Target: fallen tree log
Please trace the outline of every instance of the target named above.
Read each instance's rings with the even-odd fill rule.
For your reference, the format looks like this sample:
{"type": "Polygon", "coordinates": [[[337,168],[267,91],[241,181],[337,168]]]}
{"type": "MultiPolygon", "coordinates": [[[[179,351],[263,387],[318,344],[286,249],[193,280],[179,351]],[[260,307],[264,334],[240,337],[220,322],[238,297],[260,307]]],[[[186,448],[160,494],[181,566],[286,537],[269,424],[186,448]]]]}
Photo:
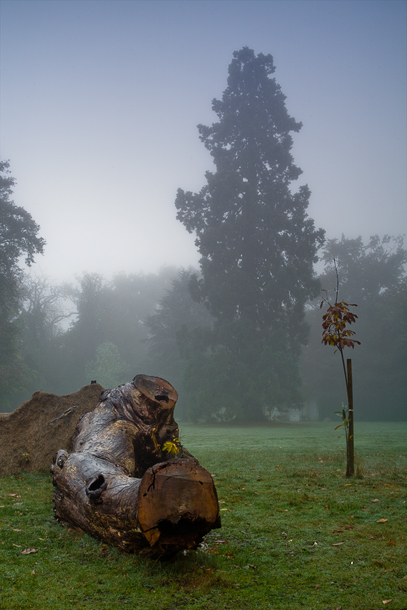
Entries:
{"type": "Polygon", "coordinates": [[[73,437],[72,454],[62,449],[56,453],[51,468],[54,487],[54,511],[59,520],[129,552],[138,552],[154,557],[167,557],[183,549],[192,549],[197,547],[206,533],[220,526],[220,514],[216,490],[211,476],[179,442],[179,429],[172,415],[178,395],[169,383],[160,378],[137,375],[133,381],[103,393],[99,404],[79,421],[73,437]]]}

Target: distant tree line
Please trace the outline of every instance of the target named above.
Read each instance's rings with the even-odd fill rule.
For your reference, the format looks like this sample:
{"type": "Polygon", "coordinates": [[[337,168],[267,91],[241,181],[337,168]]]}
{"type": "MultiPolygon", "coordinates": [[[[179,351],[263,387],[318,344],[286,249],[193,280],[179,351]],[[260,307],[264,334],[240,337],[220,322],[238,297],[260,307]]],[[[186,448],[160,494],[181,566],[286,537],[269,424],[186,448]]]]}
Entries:
{"type": "MultiPolygon", "coordinates": [[[[156,274],[119,275],[109,281],[97,275],[84,275],[77,286],[56,285],[43,278],[26,275],[21,285],[21,297],[14,321],[17,340],[10,361],[3,360],[0,400],[0,411],[12,410],[38,390],[61,394],[70,393],[95,379],[105,387],[115,387],[140,372],[159,375],[169,380],[179,392],[178,417],[183,419],[218,421],[217,417],[197,408],[194,398],[193,380],[203,374],[200,362],[212,335],[215,320],[206,307],[192,298],[189,287],[198,270],[167,268],[156,274]],[[9,367],[8,382],[4,384],[5,365],[9,367]]],[[[326,268],[319,277],[322,286],[333,293],[335,286],[333,256],[339,263],[341,299],[359,303],[355,311],[359,317],[355,327],[362,345],[350,353],[354,367],[356,418],[368,420],[405,420],[407,388],[407,283],[404,268],[407,257],[401,238],[375,237],[365,244],[360,237],[328,240],[322,252],[326,268]]],[[[321,418],[331,417],[346,399],[337,358],[321,344],[321,313],[318,298],[307,303],[306,320],[310,327],[309,341],[300,354],[299,372],[302,383],[299,404],[317,402],[321,418]]],[[[219,409],[218,393],[222,374],[226,390],[233,381],[237,382],[240,369],[227,361],[227,367],[219,354],[210,372],[206,371],[209,388],[217,381],[213,393],[214,408],[219,409]]],[[[1,334],[1,353],[7,353],[7,344],[1,334]]],[[[231,405],[231,418],[235,415],[231,405]]]]}
{"type": "Polygon", "coordinates": [[[8,163],[1,164],[0,211],[2,224],[0,250],[0,410],[8,411],[39,389],[60,394],[70,393],[94,379],[106,387],[115,386],[142,372],[168,378],[180,393],[178,417],[194,421],[257,422],[305,403],[317,403],[321,417],[329,417],[345,401],[335,358],[328,355],[321,344],[321,313],[318,306],[322,289],[333,292],[335,284],[334,258],[340,275],[340,300],[358,304],[355,330],[362,346],[354,352],[356,419],[406,419],[407,372],[407,256],[402,237],[374,236],[365,245],[361,237],[325,240],[324,230],[316,228],[307,214],[310,192],[306,185],[294,192],[293,185],[301,173],[291,157],[292,135],[302,127],[286,112],[285,97],[272,75],[275,70],[271,55],[256,55],[246,47],[234,54],[222,100],[213,100],[212,107],[219,120],[210,126],[198,125],[201,140],[212,156],[215,170],[206,173],[206,183],[198,194],[178,189],[176,200],[177,217],[195,237],[200,256],[199,269],[165,268],[155,274],[119,274],[108,280],[97,274],[85,274],[76,286],[51,284],[48,280],[22,273],[21,255],[29,265],[45,246],[30,215],[10,201],[14,180],[8,176],[8,163]],[[318,277],[314,265],[321,260],[325,266],[318,277]]]}
{"type": "MultiPolygon", "coordinates": [[[[354,373],[354,392],[355,418],[367,420],[407,420],[407,278],[406,273],[407,251],[403,246],[403,236],[395,237],[374,235],[365,244],[361,237],[354,238],[328,239],[322,251],[321,259],[324,263],[324,271],[319,277],[322,288],[334,296],[336,281],[333,260],[338,266],[340,300],[358,305],[352,309],[359,317],[353,328],[362,345],[353,350],[348,350],[347,357],[352,358],[354,373]]],[[[306,401],[318,403],[320,418],[333,417],[332,412],[340,408],[342,402],[347,404],[345,388],[339,371],[337,357],[327,353],[321,342],[321,313],[319,308],[320,298],[308,304],[307,320],[310,325],[310,335],[308,345],[304,348],[301,358],[301,374],[303,382],[303,396],[306,401]]]]}

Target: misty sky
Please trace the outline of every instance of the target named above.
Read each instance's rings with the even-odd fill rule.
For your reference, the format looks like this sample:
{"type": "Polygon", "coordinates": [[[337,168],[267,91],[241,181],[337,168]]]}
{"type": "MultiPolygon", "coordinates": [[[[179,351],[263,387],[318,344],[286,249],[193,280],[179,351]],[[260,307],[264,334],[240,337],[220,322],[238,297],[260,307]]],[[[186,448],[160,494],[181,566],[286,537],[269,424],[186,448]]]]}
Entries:
{"type": "Polygon", "coordinates": [[[304,171],[297,186],[307,182],[312,192],[309,214],[329,237],[407,233],[406,186],[406,2],[402,0],[272,0],[266,1],[191,0],[187,1],[95,0],[0,0],[0,158],[10,159],[12,174],[18,181],[13,200],[31,213],[47,243],[44,256],[37,257],[36,271],[57,280],[71,279],[85,271],[100,273],[154,271],[167,264],[182,266],[197,265],[198,257],[193,238],[177,220],[174,203],[177,187],[198,192],[205,183],[204,172],[212,167],[211,157],[198,138],[197,123],[210,124],[217,119],[211,108],[212,98],[220,98],[227,84],[227,69],[234,51],[248,45],[257,53],[272,54],[276,67],[275,77],[286,97],[288,112],[304,126],[294,139],[293,160],[304,171]]]}

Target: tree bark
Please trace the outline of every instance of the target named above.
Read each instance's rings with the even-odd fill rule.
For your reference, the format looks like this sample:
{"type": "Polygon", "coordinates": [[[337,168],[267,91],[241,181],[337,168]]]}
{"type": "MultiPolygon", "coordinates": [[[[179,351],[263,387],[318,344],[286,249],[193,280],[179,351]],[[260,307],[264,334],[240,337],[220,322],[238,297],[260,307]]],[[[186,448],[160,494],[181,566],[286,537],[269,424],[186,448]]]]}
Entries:
{"type": "Polygon", "coordinates": [[[349,427],[348,432],[347,455],[347,463],[346,476],[354,476],[354,419],[353,396],[352,364],[351,359],[347,359],[347,383],[348,405],[348,417],[349,427]]]}
{"type": "Polygon", "coordinates": [[[101,394],[101,401],[93,411],[83,416],[74,432],[72,453],[61,450],[56,453],[51,468],[54,487],[54,511],[59,520],[129,552],[138,552],[154,557],[168,557],[180,550],[196,548],[206,533],[220,526],[220,514],[216,490],[211,476],[179,442],[179,430],[173,416],[177,393],[169,383],[160,378],[138,375],[130,382],[101,394]],[[171,448],[177,452],[172,458],[171,448]]]}

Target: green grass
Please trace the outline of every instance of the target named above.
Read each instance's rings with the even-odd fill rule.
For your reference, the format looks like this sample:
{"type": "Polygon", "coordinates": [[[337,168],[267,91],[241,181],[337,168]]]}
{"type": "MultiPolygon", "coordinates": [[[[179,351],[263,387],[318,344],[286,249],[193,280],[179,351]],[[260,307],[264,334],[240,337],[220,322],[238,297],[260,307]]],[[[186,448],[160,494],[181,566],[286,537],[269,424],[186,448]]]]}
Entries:
{"type": "Polygon", "coordinates": [[[51,482],[48,474],[24,475],[0,479],[0,609],[101,609],[126,608],[172,610],[194,610],[311,609],[373,610],[384,608],[398,610],[407,609],[407,423],[355,423],[355,451],[358,475],[350,480],[345,479],[345,442],[343,434],[334,431],[335,422],[271,427],[222,427],[181,425],[182,442],[214,476],[222,509],[222,529],[210,532],[202,550],[178,555],[173,562],[161,563],[125,554],[91,538],[60,526],[53,518],[51,482]],[[22,554],[24,549],[36,549],[36,553],[22,554]]]}

